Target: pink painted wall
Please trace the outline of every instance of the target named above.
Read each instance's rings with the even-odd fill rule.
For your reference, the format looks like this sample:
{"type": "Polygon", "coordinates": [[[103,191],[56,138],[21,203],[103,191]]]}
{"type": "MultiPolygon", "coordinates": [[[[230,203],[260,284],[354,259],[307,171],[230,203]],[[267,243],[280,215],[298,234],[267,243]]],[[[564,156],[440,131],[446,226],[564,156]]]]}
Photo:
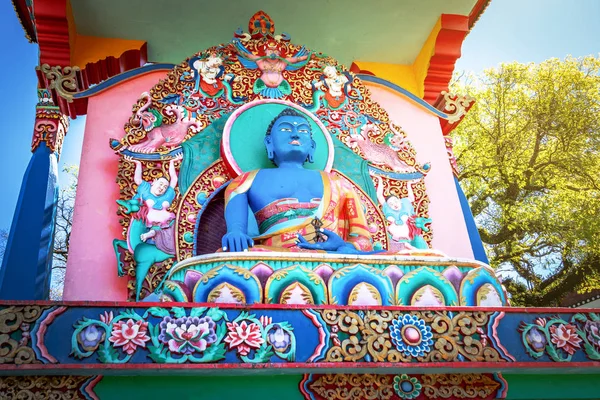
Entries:
{"type": "Polygon", "coordinates": [[[384,87],[375,84],[364,82],[369,88],[372,94],[372,99],[378,102],[388,113],[392,121],[401,127],[405,131],[410,142],[416,150],[418,163],[430,162],[432,167],[425,179],[426,189],[430,199],[429,214],[432,219],[433,239],[432,246],[450,256],[455,257],[473,258],[473,253],[455,185],[438,117],[404,96],[384,87]]]}
{"type": "MultiPolygon", "coordinates": [[[[131,115],[131,107],[137,100],[142,92],[147,91],[164,76],[165,72],[155,72],[118,85],[89,99],[88,110],[80,167],[79,179],[65,282],[64,299],[70,301],[101,300],[117,301],[126,300],[127,290],[127,278],[118,278],[115,256],[112,243],[115,238],[122,238],[122,229],[118,221],[116,200],[119,196],[119,188],[115,182],[119,159],[109,147],[109,138],[121,139],[124,134],[123,126],[131,115]]],[[[431,162],[432,168],[425,181],[431,203],[429,210],[434,232],[433,246],[450,256],[457,257],[473,258],[470,242],[461,209],[437,116],[398,94],[380,86],[368,84],[374,99],[386,109],[393,121],[402,127],[417,152],[419,163],[431,162]]]]}
{"type": "Polygon", "coordinates": [[[118,278],[116,260],[112,243],[115,238],[122,239],[122,229],[118,221],[116,200],[119,196],[119,188],[115,181],[118,167],[118,158],[109,147],[109,138],[121,139],[124,134],[123,126],[131,115],[131,108],[143,92],[148,90],[165,76],[165,72],[154,72],[128,81],[90,98],[88,104],[88,108],[80,166],[78,187],[76,199],[63,298],[68,301],[85,300],[109,300],[114,301],[127,300],[127,278],[118,278]]]}

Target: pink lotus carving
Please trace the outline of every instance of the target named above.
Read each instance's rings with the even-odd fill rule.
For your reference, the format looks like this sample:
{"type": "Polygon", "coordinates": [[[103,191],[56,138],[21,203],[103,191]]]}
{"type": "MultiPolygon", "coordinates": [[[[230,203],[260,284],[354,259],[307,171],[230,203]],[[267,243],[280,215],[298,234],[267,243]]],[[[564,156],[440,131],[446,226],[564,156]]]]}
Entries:
{"type": "Polygon", "coordinates": [[[252,348],[258,349],[264,342],[259,325],[252,323],[248,324],[245,320],[240,323],[232,322],[227,322],[228,333],[224,341],[229,344],[229,349],[236,349],[238,353],[243,356],[247,356],[252,348]]]}
{"type": "Polygon", "coordinates": [[[215,333],[215,323],[211,318],[207,317],[202,318],[194,317],[186,317],[175,319],[166,316],[160,324],[161,332],[158,338],[162,342],[168,344],[170,351],[175,353],[184,354],[190,354],[196,351],[201,352],[206,350],[207,346],[216,341],[217,337],[215,333]]]}
{"type": "Polygon", "coordinates": [[[580,348],[580,342],[583,340],[576,334],[576,327],[570,324],[564,325],[563,323],[558,325],[552,325],[550,328],[551,338],[551,342],[555,344],[557,348],[563,349],[566,352],[572,356],[576,350],[580,348]]]}
{"type": "Polygon", "coordinates": [[[146,347],[146,343],[151,338],[147,335],[148,323],[144,321],[138,321],[134,322],[131,318],[127,322],[121,321],[114,324],[109,341],[113,343],[117,347],[123,347],[123,351],[130,355],[134,353],[138,346],[142,347],[146,347]]]}

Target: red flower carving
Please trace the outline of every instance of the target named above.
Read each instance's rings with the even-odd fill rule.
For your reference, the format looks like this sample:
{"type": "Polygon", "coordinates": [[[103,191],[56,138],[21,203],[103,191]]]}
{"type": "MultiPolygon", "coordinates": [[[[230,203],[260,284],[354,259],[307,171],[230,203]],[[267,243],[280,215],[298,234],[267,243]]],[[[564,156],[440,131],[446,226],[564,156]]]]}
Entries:
{"type": "Polygon", "coordinates": [[[558,325],[552,325],[550,328],[551,338],[551,342],[555,344],[557,347],[562,349],[569,354],[572,355],[574,354],[576,350],[580,348],[580,342],[583,340],[576,334],[576,327],[570,324],[564,325],[563,323],[558,325]]]}
{"type": "Polygon", "coordinates": [[[130,355],[133,354],[138,346],[145,347],[145,343],[151,339],[147,334],[148,323],[144,321],[138,321],[134,322],[131,318],[127,322],[121,321],[114,324],[109,341],[118,347],[123,347],[123,351],[130,355]]]}
{"type": "Polygon", "coordinates": [[[228,334],[224,340],[229,346],[229,350],[236,348],[238,354],[244,356],[248,354],[252,348],[259,348],[264,341],[262,337],[260,327],[255,323],[248,324],[245,320],[240,323],[232,322],[227,322],[228,334]]]}

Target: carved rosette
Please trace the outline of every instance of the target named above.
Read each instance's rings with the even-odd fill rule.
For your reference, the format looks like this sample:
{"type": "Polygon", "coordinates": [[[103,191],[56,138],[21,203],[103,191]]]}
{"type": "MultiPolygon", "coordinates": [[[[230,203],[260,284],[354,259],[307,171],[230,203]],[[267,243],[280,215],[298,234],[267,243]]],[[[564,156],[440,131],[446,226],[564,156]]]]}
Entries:
{"type": "Polygon", "coordinates": [[[69,124],[69,120],[66,115],[62,114],[58,106],[54,105],[50,92],[44,88],[38,91],[38,102],[36,106],[36,117],[34,127],[34,131],[32,139],[31,151],[34,152],[43,141],[51,151],[60,155],[64,138],[68,130],[69,124]]]}
{"type": "Polygon", "coordinates": [[[0,364],[25,364],[40,363],[34,351],[31,346],[31,337],[30,333],[34,326],[45,310],[51,307],[37,306],[14,306],[0,310],[0,364]]]}
{"type": "Polygon", "coordinates": [[[379,310],[375,311],[331,310],[318,310],[331,332],[331,343],[323,361],[328,362],[400,362],[404,363],[415,362],[455,362],[459,361],[480,362],[489,362],[506,361],[492,344],[486,334],[490,320],[490,314],[483,312],[464,312],[452,313],[436,311],[424,311],[407,314],[400,311],[379,310]]]}

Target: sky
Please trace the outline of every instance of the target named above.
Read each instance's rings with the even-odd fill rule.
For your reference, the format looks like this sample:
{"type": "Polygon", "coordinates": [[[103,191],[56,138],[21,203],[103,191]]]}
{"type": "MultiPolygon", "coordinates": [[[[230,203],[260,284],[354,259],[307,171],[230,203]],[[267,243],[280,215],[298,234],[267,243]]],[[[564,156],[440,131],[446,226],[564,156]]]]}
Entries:
{"type": "MultiPolygon", "coordinates": [[[[497,66],[503,62],[540,62],[549,58],[565,58],[568,54],[576,57],[600,53],[600,0],[493,0],[465,40],[462,49],[463,56],[457,62],[457,69],[479,73],[488,68],[497,66]]],[[[30,148],[35,112],[37,80],[35,70],[38,54],[37,45],[28,43],[10,1],[0,1],[0,48],[4,51],[0,67],[0,76],[4,76],[3,87],[5,95],[0,97],[0,109],[6,110],[2,136],[4,153],[0,160],[0,168],[3,178],[0,200],[0,229],[10,227],[23,176],[31,155],[30,148]]],[[[72,122],[64,144],[59,164],[59,171],[66,165],[79,165],[85,117],[79,117],[72,122]]],[[[59,176],[59,180],[68,184],[67,176],[59,176]]]]}

